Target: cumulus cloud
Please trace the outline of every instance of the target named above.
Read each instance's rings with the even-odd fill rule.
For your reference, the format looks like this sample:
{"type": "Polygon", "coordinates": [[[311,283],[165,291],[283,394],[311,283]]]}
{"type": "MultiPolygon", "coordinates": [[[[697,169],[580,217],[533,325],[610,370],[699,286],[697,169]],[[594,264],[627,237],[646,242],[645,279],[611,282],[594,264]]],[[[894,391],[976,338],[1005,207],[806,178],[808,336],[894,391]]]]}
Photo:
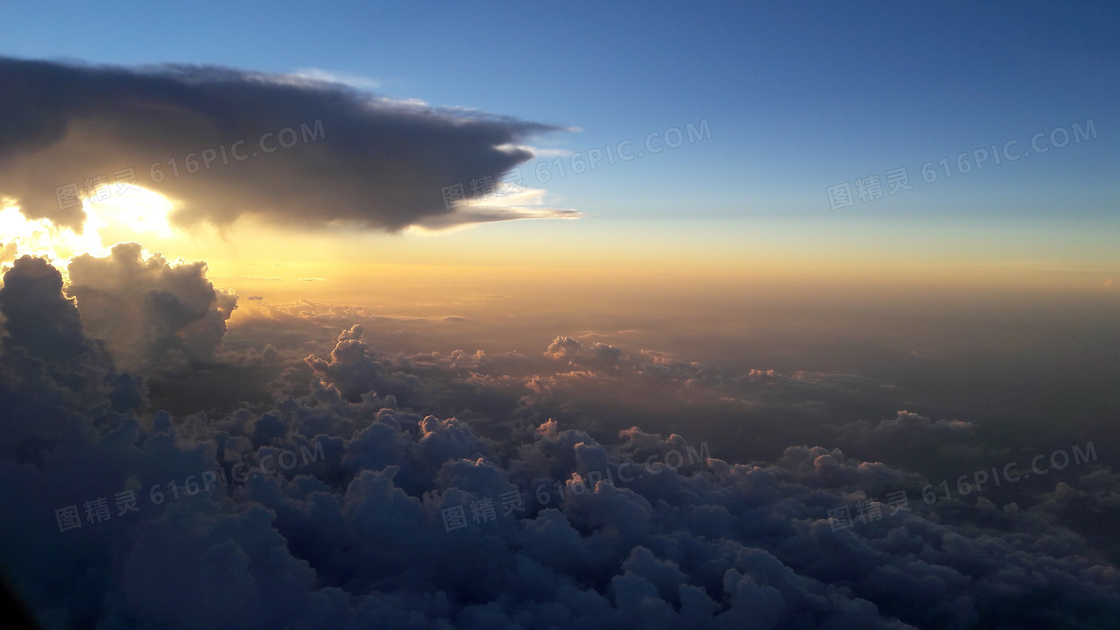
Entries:
{"type": "MultiPolygon", "coordinates": [[[[0,294],[0,313],[4,318],[3,352],[0,356],[0,423],[7,440],[3,446],[45,444],[60,436],[72,411],[91,405],[104,404],[117,411],[143,406],[144,385],[126,374],[118,374],[102,342],[87,337],[83,332],[81,318],[73,299],[64,296],[62,274],[43,259],[23,256],[5,273],[0,294]]],[[[38,461],[39,454],[32,448],[22,455],[38,461]]]]}
{"type": "Polygon", "coordinates": [[[4,244],[2,248],[0,248],[0,263],[2,263],[14,260],[18,253],[19,246],[18,243],[13,241],[4,244]]]}
{"type": "Polygon", "coordinates": [[[602,367],[612,366],[617,364],[622,355],[622,350],[608,344],[597,342],[587,345],[574,338],[561,336],[552,341],[544,354],[552,359],[566,362],[570,365],[596,365],[602,367]]]}
{"type": "Polygon", "coordinates": [[[84,325],[92,336],[104,340],[119,363],[126,366],[172,371],[213,359],[226,331],[226,322],[237,305],[237,297],[217,290],[206,277],[206,264],[201,262],[169,264],[159,253],[145,257],[138,243],[122,243],[113,247],[109,256],[100,259],[87,254],[73,258],[68,267],[70,279],[66,292],[77,298],[84,325]]]}
{"type": "Polygon", "coordinates": [[[360,325],[355,325],[340,334],[337,345],[331,352],[330,361],[310,355],[305,360],[315,373],[336,387],[344,398],[354,402],[360,399],[363,394],[374,393],[394,396],[408,400],[415,386],[415,379],[397,375],[391,375],[379,358],[377,350],[362,341],[363,329],[360,325]]]}
{"type": "Polygon", "coordinates": [[[82,331],[81,317],[73,301],[62,294],[63,282],[61,273],[43,259],[23,255],[5,275],[3,287],[0,291],[0,308],[5,316],[7,333],[5,344],[8,349],[18,348],[35,357],[53,361],[71,360],[83,356],[96,355],[103,351],[97,344],[87,339],[82,331]]]}
{"type": "Polygon", "coordinates": [[[459,109],[443,109],[380,98],[333,81],[329,75],[272,75],[215,67],[172,65],[132,69],[108,66],[85,66],[0,58],[0,82],[5,88],[0,104],[0,199],[19,206],[28,218],[47,218],[59,225],[81,227],[85,216],[80,204],[61,203],[55,188],[104,176],[108,183],[128,180],[130,168],[137,184],[163,194],[178,203],[171,220],[183,225],[205,221],[224,226],[249,213],[276,224],[300,226],[350,225],[393,231],[417,224],[440,230],[460,224],[523,218],[573,217],[574,212],[533,206],[531,201],[515,204],[480,203],[450,209],[442,189],[468,183],[498,176],[533,156],[519,144],[536,135],[561,130],[555,126],[459,109]]]}
{"type": "Polygon", "coordinates": [[[976,423],[954,419],[940,419],[935,421],[921,414],[900,410],[894,418],[882,420],[876,425],[864,420],[841,426],[834,431],[837,438],[864,447],[881,451],[890,448],[911,452],[917,450],[936,451],[943,455],[955,452],[960,455],[968,450],[966,445],[977,446],[974,436],[978,428],[976,423]]]}
{"type": "Polygon", "coordinates": [[[970,422],[952,419],[942,419],[934,421],[927,417],[919,414],[906,411],[899,411],[895,418],[883,420],[872,429],[869,423],[861,423],[856,425],[855,429],[861,434],[868,437],[874,436],[886,439],[893,439],[904,438],[909,442],[914,444],[925,443],[930,439],[946,435],[959,436],[972,434],[976,429],[976,425],[970,422]]]}

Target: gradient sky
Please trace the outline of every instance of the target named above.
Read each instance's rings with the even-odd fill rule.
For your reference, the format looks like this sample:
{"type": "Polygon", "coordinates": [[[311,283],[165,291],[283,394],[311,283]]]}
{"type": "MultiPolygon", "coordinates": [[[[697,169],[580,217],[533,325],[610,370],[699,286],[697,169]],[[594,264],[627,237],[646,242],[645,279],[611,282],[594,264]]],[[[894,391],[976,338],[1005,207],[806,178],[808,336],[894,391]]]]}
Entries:
{"type": "MultiPolygon", "coordinates": [[[[624,267],[748,274],[776,265],[785,271],[879,268],[879,274],[960,264],[1007,265],[1036,274],[1056,266],[1116,275],[1120,211],[1117,185],[1120,11],[1105,5],[893,6],[884,3],[858,6],[731,4],[699,8],[658,4],[639,8],[567,4],[527,13],[516,5],[370,6],[356,4],[328,11],[287,3],[232,7],[225,3],[202,3],[158,9],[139,2],[104,8],[73,2],[66,5],[9,7],[0,29],[0,52],[8,56],[136,66],[159,62],[210,64],[269,72],[323,72],[387,97],[476,109],[579,129],[544,136],[534,143],[540,154],[521,167],[529,185],[547,190],[546,203],[586,214],[577,222],[536,221],[478,228],[436,239],[420,261],[411,239],[362,235],[354,248],[366,248],[371,261],[511,266],[624,267]],[[646,134],[708,122],[711,138],[560,179],[560,168],[570,170],[570,153],[630,140],[639,152],[646,134]],[[876,174],[882,181],[884,196],[831,212],[827,188],[876,174]],[[1012,141],[1023,158],[959,172],[956,156],[1012,141]],[[1062,130],[1087,129],[1091,121],[1097,136],[1036,155],[1029,146],[1036,133],[1062,130]],[[912,189],[886,194],[886,171],[906,167],[912,189]],[[922,166],[933,162],[934,183],[922,181],[922,166]],[[548,183],[534,182],[539,165],[552,176],[548,183]],[[950,179],[938,162],[949,160],[950,179]]],[[[225,263],[211,250],[172,255],[205,255],[220,276],[225,263]]]]}

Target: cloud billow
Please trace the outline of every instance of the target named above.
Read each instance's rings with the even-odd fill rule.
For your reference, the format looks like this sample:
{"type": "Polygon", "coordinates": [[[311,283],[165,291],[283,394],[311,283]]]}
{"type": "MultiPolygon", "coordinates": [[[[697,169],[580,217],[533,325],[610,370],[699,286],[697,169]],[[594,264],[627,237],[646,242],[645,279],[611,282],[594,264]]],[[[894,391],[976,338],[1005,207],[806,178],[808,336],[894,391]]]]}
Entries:
{"type": "Polygon", "coordinates": [[[98,258],[87,254],[73,258],[68,267],[70,282],[66,292],[77,299],[85,329],[96,338],[104,339],[117,364],[131,368],[143,367],[148,371],[171,371],[211,360],[226,331],[226,323],[237,304],[237,296],[216,290],[206,276],[206,264],[201,262],[170,264],[158,253],[145,257],[138,243],[119,243],[112,248],[109,256],[98,258]]]}
{"type": "Polygon", "coordinates": [[[459,109],[437,108],[373,96],[343,85],[291,75],[253,73],[218,67],[167,65],[134,69],[0,58],[0,203],[19,206],[28,219],[47,218],[57,224],[80,228],[85,218],[81,205],[59,198],[56,188],[102,176],[111,184],[129,179],[120,173],[132,169],[134,184],[160,193],[179,202],[172,220],[183,226],[203,221],[225,226],[244,215],[255,215],[275,224],[302,227],[337,225],[394,231],[414,225],[448,227],[464,223],[529,218],[579,216],[572,212],[536,207],[478,207],[469,212],[450,208],[441,189],[487,176],[494,177],[533,157],[522,145],[533,136],[562,129],[555,126],[459,109]]]}

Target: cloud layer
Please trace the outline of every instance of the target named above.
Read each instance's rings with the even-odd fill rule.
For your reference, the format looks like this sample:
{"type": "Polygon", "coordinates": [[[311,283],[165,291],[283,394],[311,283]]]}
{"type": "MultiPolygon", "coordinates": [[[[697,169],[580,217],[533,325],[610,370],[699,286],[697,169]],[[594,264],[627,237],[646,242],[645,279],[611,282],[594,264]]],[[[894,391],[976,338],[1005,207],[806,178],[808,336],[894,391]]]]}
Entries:
{"type": "MultiPolygon", "coordinates": [[[[6,516],[0,563],[45,627],[276,628],[723,628],[1104,627],[1120,616],[1120,570],[1064,519],[1071,513],[1117,514],[1116,476],[1106,469],[1085,470],[1024,505],[997,506],[984,498],[922,504],[920,475],[823,446],[791,445],[775,461],[740,464],[721,457],[719,436],[657,435],[633,426],[603,440],[550,420],[480,431],[472,421],[426,413],[437,392],[454,392],[478,370],[491,370],[491,379],[472,380],[478,391],[509,386],[493,370],[525,359],[458,353],[393,359],[369,345],[362,327],[344,326],[326,360],[310,355],[291,364],[286,380],[305,378],[305,394],[280,394],[263,408],[179,415],[150,410],[141,381],[120,373],[99,342],[83,334],[81,304],[65,297],[60,273],[42,260],[24,257],[5,275],[0,304],[8,328],[0,364],[0,504],[6,516]],[[828,511],[907,490],[910,506],[836,530],[828,511]],[[77,507],[82,527],[59,532],[58,508],[77,507]],[[118,493],[134,494],[136,511],[120,510],[118,493]],[[463,527],[449,528],[447,515],[461,509],[463,527]],[[107,518],[96,517],[97,497],[108,500],[107,518]]],[[[576,373],[609,374],[637,365],[615,348],[559,337],[536,360],[576,373]]],[[[973,426],[903,413],[876,426],[852,426],[851,434],[868,440],[967,439],[973,426]]],[[[681,378],[707,388],[719,386],[717,375],[663,358],[641,368],[663,384],[681,378]]],[[[126,250],[97,265],[142,264],[126,250]]],[[[781,375],[757,373],[744,378],[776,383],[781,375]]],[[[187,286],[198,286],[198,273],[187,273],[187,286]]]]}

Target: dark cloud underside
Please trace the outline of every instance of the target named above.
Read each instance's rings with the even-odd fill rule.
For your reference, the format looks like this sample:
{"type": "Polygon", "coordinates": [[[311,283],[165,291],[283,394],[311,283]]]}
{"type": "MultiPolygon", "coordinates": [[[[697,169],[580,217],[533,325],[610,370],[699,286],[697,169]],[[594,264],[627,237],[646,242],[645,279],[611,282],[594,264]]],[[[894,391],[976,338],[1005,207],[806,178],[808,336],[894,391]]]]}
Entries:
{"type": "MultiPolygon", "coordinates": [[[[0,198],[18,203],[25,215],[77,227],[85,220],[80,207],[60,207],[55,188],[102,175],[112,182],[120,170],[134,168],[138,184],[183,202],[173,220],[187,224],[203,220],[226,225],[245,213],[260,215],[277,224],[310,226],[339,223],[396,231],[419,222],[439,225],[494,220],[486,214],[456,218],[447,210],[441,188],[502,172],[533,157],[528,151],[507,147],[558,127],[486,114],[405,104],[369,95],[344,86],[281,75],[254,74],[219,67],[165,66],[137,69],[69,65],[0,58],[0,198]],[[186,157],[193,152],[199,171],[187,173],[186,157]],[[154,163],[165,176],[155,184],[149,171],[154,163]],[[215,151],[208,168],[200,168],[207,149],[215,151]],[[175,160],[180,176],[175,178],[168,160],[175,160]],[[233,150],[247,159],[234,160],[233,150]]],[[[507,210],[501,218],[519,218],[507,210]]]]}

